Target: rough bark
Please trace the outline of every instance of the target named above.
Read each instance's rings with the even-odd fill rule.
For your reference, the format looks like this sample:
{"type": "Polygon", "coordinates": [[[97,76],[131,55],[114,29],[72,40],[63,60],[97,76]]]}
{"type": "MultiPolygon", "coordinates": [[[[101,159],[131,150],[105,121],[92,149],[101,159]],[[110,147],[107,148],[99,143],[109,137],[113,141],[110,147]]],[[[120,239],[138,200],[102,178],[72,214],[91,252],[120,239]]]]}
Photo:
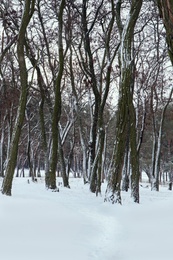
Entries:
{"type": "Polygon", "coordinates": [[[168,47],[168,52],[173,66],[173,4],[172,0],[156,0],[156,2],[158,6],[160,14],[160,16],[163,21],[166,31],[166,39],[168,47]]]}
{"type": "Polygon", "coordinates": [[[134,201],[134,202],[139,203],[139,180],[140,176],[139,169],[139,154],[137,148],[137,141],[136,122],[136,115],[134,106],[133,101],[133,97],[131,97],[131,102],[129,106],[130,113],[130,147],[131,153],[130,153],[131,171],[131,195],[134,201]]]}
{"type": "Polygon", "coordinates": [[[1,131],[0,146],[0,177],[4,177],[4,147],[5,131],[5,126],[4,121],[5,123],[5,116],[3,119],[3,122],[1,126],[1,131]]]}
{"type": "Polygon", "coordinates": [[[64,157],[64,153],[62,145],[61,138],[59,132],[58,133],[58,152],[59,160],[61,168],[61,174],[63,181],[64,188],[65,187],[70,188],[68,176],[66,172],[66,167],[64,157]]]}
{"type": "Polygon", "coordinates": [[[123,166],[126,147],[126,143],[128,132],[128,126],[130,121],[130,142],[131,156],[132,182],[131,186],[132,190],[132,195],[135,202],[139,202],[139,193],[138,195],[139,188],[138,177],[139,171],[137,151],[136,136],[136,126],[135,111],[133,103],[134,76],[134,68],[133,45],[134,30],[136,23],[142,4],[142,0],[138,1],[131,1],[131,5],[129,15],[128,15],[124,26],[122,27],[120,11],[121,9],[121,1],[118,1],[116,5],[116,15],[117,23],[119,26],[119,31],[121,39],[120,54],[119,56],[121,72],[119,91],[119,95],[117,117],[117,122],[116,141],[114,154],[114,158],[109,180],[106,192],[105,201],[109,201],[113,203],[121,203],[121,186],[122,172],[123,166]]]}
{"type": "Polygon", "coordinates": [[[128,192],[129,188],[130,170],[130,161],[129,163],[130,157],[130,152],[128,148],[128,146],[127,146],[125,155],[124,160],[123,170],[122,177],[122,190],[128,192]]]}

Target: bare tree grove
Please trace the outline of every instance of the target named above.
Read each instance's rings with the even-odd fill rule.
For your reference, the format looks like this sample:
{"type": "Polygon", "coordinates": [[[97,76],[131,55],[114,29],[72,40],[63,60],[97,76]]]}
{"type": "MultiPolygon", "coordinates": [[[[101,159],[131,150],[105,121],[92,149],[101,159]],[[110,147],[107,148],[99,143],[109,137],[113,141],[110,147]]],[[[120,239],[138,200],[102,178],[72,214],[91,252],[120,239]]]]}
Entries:
{"type": "Polygon", "coordinates": [[[173,151],[173,142],[171,128],[173,121],[172,87],[173,51],[173,5],[171,0],[137,0],[101,0],[97,1],[89,0],[60,0],[1,0],[0,7],[0,176],[2,180],[1,193],[7,195],[12,195],[13,177],[25,177],[26,168],[33,182],[39,177],[44,177],[46,188],[58,192],[57,177],[61,177],[63,186],[70,189],[70,176],[77,178],[83,178],[84,185],[88,185],[89,191],[98,195],[102,193],[102,183],[107,182],[107,188],[103,199],[112,203],[122,203],[121,191],[128,191],[134,202],[140,203],[140,180],[145,172],[151,185],[151,189],[159,191],[159,183],[168,183],[168,188],[172,189],[173,175],[172,171],[173,151]]]}

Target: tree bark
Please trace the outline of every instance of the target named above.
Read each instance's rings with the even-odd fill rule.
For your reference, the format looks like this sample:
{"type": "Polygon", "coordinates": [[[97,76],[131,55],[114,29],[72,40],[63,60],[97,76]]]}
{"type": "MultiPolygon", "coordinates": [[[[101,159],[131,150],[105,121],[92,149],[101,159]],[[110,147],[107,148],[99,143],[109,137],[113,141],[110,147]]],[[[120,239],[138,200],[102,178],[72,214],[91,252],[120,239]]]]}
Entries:
{"type": "Polygon", "coordinates": [[[152,190],[160,191],[159,190],[159,185],[160,179],[159,181],[160,171],[160,160],[161,150],[162,138],[164,122],[166,110],[168,106],[172,96],[173,88],[172,89],[170,92],[169,97],[164,107],[163,108],[161,116],[159,132],[157,142],[157,148],[155,152],[155,156],[154,171],[152,183],[152,190]]]}
{"type": "Polygon", "coordinates": [[[63,42],[63,37],[62,33],[63,27],[63,13],[65,5],[65,0],[62,0],[59,9],[58,17],[59,29],[58,45],[59,53],[59,69],[55,84],[55,97],[53,110],[52,121],[52,147],[50,163],[49,182],[49,188],[55,190],[56,188],[56,171],[57,167],[58,151],[58,138],[59,132],[58,127],[58,123],[60,119],[61,113],[61,82],[63,74],[64,67],[64,63],[63,42]]]}
{"type": "Polygon", "coordinates": [[[120,53],[119,57],[120,61],[121,75],[120,79],[119,94],[117,117],[117,123],[116,140],[113,163],[108,183],[105,197],[105,201],[109,201],[113,203],[121,203],[121,186],[122,172],[123,166],[126,147],[126,143],[128,132],[128,125],[130,125],[130,138],[131,160],[132,177],[131,181],[132,195],[135,202],[139,202],[139,182],[138,184],[139,176],[139,162],[137,154],[136,133],[136,126],[135,109],[133,103],[134,76],[134,67],[133,44],[134,30],[142,4],[142,0],[138,1],[131,1],[131,5],[129,15],[128,15],[124,26],[122,26],[121,18],[121,1],[118,1],[116,5],[116,15],[117,23],[119,26],[119,31],[121,39],[120,53]]]}
{"type": "Polygon", "coordinates": [[[12,185],[13,178],[17,160],[18,146],[20,136],[23,122],[25,114],[25,110],[26,106],[28,90],[28,76],[25,58],[24,52],[25,38],[27,27],[34,12],[35,0],[25,0],[25,5],[19,33],[17,45],[17,54],[19,66],[20,76],[21,88],[19,104],[17,115],[14,128],[12,135],[9,158],[8,161],[6,169],[5,175],[2,186],[2,194],[9,195],[11,195],[12,185]]]}
{"type": "Polygon", "coordinates": [[[74,76],[73,69],[72,57],[73,53],[72,52],[72,48],[70,48],[70,77],[71,81],[72,91],[74,98],[74,107],[77,117],[77,123],[79,131],[80,140],[82,151],[83,159],[82,157],[83,173],[84,184],[86,184],[88,182],[87,167],[87,150],[83,134],[84,131],[82,123],[82,118],[79,105],[79,100],[75,86],[74,76]]]}
{"type": "Polygon", "coordinates": [[[166,31],[166,39],[168,47],[168,51],[170,59],[173,66],[173,4],[172,0],[156,0],[157,5],[159,9],[160,15],[161,19],[162,18],[166,31]]]}
{"type": "Polygon", "coordinates": [[[68,175],[67,175],[65,162],[64,157],[64,153],[63,149],[60,135],[59,130],[58,128],[58,152],[59,160],[61,168],[61,174],[63,181],[64,188],[65,187],[70,188],[68,175]]]}
{"type": "MultiPolygon", "coordinates": [[[[90,150],[90,163],[91,163],[89,171],[89,177],[90,177],[95,157],[96,149],[97,130],[98,128],[98,119],[99,109],[101,101],[101,96],[98,89],[96,76],[95,73],[93,57],[91,48],[90,39],[90,33],[93,28],[94,24],[93,22],[92,25],[89,29],[88,27],[87,16],[87,0],[83,0],[82,13],[82,26],[84,38],[84,46],[87,56],[88,54],[89,69],[89,73],[88,73],[91,78],[91,85],[94,95],[94,109],[92,126],[91,131],[90,150]]],[[[90,186],[90,191],[95,192],[97,187],[93,187],[93,190],[90,186]]]]}
{"type": "Polygon", "coordinates": [[[96,93],[93,91],[95,94],[95,100],[97,94],[97,99],[99,100],[98,105],[99,105],[98,110],[97,117],[97,141],[95,144],[95,155],[92,167],[91,176],[90,190],[93,192],[96,192],[96,195],[101,192],[102,172],[103,168],[102,167],[102,163],[104,147],[105,130],[104,121],[104,117],[103,115],[105,106],[109,91],[111,78],[112,64],[117,53],[119,48],[119,43],[118,45],[112,53],[111,52],[111,45],[110,47],[111,39],[111,34],[112,32],[115,19],[115,8],[114,1],[112,0],[111,3],[111,11],[112,15],[109,23],[107,32],[105,36],[106,39],[105,44],[105,52],[103,56],[101,69],[100,67],[101,73],[100,71],[101,76],[99,82],[99,86],[100,92],[96,93]],[[103,88],[103,81],[102,76],[104,69],[104,64],[106,63],[105,81],[105,85],[103,88]]]}

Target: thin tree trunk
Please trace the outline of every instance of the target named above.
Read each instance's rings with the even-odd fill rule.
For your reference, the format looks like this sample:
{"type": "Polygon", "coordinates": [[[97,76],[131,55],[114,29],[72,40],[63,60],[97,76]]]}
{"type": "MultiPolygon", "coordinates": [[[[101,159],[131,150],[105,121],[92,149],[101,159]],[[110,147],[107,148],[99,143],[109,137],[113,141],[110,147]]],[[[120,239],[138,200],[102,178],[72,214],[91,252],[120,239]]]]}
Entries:
{"type": "Polygon", "coordinates": [[[157,149],[155,159],[154,176],[154,178],[155,176],[154,181],[152,189],[158,191],[159,191],[159,181],[160,165],[160,160],[161,148],[162,138],[163,130],[165,115],[166,110],[169,103],[171,99],[173,91],[173,87],[171,91],[172,92],[170,92],[168,100],[163,109],[162,112],[160,124],[159,133],[157,143],[157,149]]]}
{"type": "Polygon", "coordinates": [[[71,78],[72,92],[74,96],[74,105],[75,111],[77,115],[77,124],[78,124],[80,140],[81,144],[83,159],[83,164],[82,162],[83,167],[82,172],[83,170],[83,174],[84,184],[88,182],[87,167],[87,152],[86,145],[84,139],[83,132],[84,132],[82,124],[82,120],[80,112],[78,97],[75,87],[74,76],[73,71],[72,54],[72,49],[69,50],[71,50],[70,55],[70,74],[71,78]]]}
{"type": "Polygon", "coordinates": [[[60,119],[61,113],[61,82],[63,74],[64,66],[64,60],[62,32],[63,28],[63,13],[65,5],[65,0],[62,0],[59,9],[58,19],[59,27],[58,47],[59,49],[59,69],[55,84],[55,97],[53,110],[52,121],[52,147],[50,163],[49,180],[49,188],[55,190],[56,188],[56,174],[58,155],[58,134],[59,136],[58,124],[60,119]]]}
{"type": "MultiPolygon", "coordinates": [[[[89,68],[89,72],[91,79],[91,85],[94,95],[94,110],[92,124],[91,131],[90,150],[90,162],[89,175],[90,177],[91,173],[95,157],[96,151],[96,145],[97,135],[98,123],[99,109],[101,101],[101,96],[98,90],[97,81],[95,73],[94,64],[90,41],[90,33],[94,25],[94,22],[90,28],[88,28],[87,13],[87,0],[83,0],[82,11],[82,22],[84,41],[84,46],[86,53],[88,57],[89,68]]],[[[100,5],[99,9],[103,3],[103,0],[100,5]]],[[[95,192],[95,189],[92,191],[95,192]]]]}
{"type": "Polygon", "coordinates": [[[32,49],[27,41],[25,43],[28,58],[29,58],[32,65],[36,70],[37,74],[37,79],[38,85],[40,90],[41,100],[39,104],[39,115],[40,127],[41,131],[43,148],[44,152],[45,170],[45,185],[48,189],[49,183],[49,162],[50,144],[49,146],[50,140],[47,140],[46,129],[45,124],[44,111],[45,103],[47,103],[50,115],[53,113],[51,99],[49,92],[47,91],[47,87],[45,83],[44,79],[37,61],[32,50],[32,49]]]}

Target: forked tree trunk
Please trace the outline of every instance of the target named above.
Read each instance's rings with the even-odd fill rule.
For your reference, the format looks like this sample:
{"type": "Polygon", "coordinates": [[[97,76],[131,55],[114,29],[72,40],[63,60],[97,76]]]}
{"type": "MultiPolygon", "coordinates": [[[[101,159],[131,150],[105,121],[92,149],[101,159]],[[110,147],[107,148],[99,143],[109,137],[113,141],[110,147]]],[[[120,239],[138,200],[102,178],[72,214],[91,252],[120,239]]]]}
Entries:
{"type": "Polygon", "coordinates": [[[120,57],[119,55],[120,60],[121,76],[120,78],[119,95],[117,117],[117,123],[116,140],[113,163],[108,183],[105,197],[105,201],[109,201],[113,203],[121,203],[121,188],[122,172],[123,166],[126,147],[126,143],[128,132],[128,125],[130,121],[130,138],[131,162],[132,176],[131,181],[132,195],[135,202],[139,202],[139,163],[137,150],[136,137],[136,122],[135,109],[133,103],[134,76],[134,67],[133,46],[134,30],[141,8],[142,4],[142,0],[137,0],[139,1],[132,0],[129,14],[127,17],[124,27],[122,26],[121,15],[121,1],[117,1],[116,5],[117,9],[116,15],[117,23],[119,27],[120,37],[121,35],[120,57]]]}

